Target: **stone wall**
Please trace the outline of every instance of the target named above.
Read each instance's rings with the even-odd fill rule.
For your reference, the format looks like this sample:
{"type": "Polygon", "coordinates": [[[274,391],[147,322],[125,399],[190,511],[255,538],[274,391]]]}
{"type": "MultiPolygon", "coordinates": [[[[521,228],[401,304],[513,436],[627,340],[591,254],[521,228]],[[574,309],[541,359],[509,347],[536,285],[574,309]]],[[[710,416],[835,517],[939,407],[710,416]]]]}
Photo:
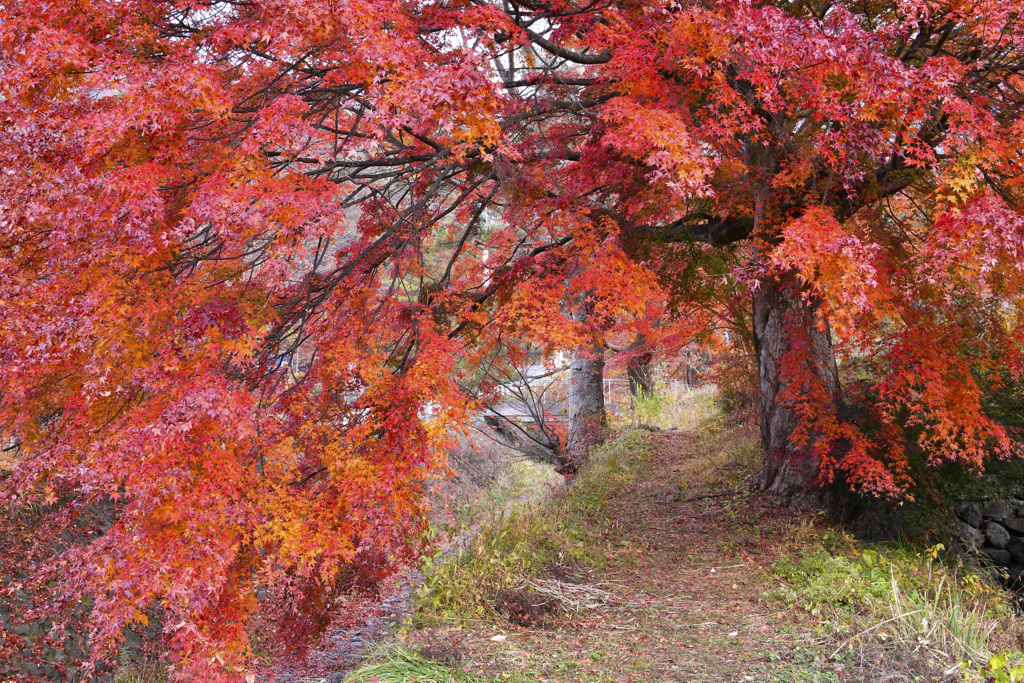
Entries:
{"type": "Polygon", "coordinates": [[[959,535],[969,549],[974,548],[1002,570],[1003,577],[1010,586],[1017,588],[1024,587],[1024,500],[1005,500],[968,505],[961,509],[958,516],[963,523],[959,535]]]}

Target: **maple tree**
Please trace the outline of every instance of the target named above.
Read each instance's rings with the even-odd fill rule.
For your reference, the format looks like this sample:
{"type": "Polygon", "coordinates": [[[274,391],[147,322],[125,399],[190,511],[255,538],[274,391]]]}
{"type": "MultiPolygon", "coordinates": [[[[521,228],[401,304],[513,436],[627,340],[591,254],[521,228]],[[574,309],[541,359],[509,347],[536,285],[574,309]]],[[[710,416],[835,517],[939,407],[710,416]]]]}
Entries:
{"type": "MultiPolygon", "coordinates": [[[[38,567],[37,580],[57,580],[46,604],[54,613],[91,595],[90,646],[95,659],[112,655],[125,627],[146,623],[157,606],[174,672],[182,680],[236,679],[250,664],[246,625],[259,586],[281,587],[296,615],[334,607],[337,594],[371,585],[413,554],[424,535],[427,481],[441,466],[451,427],[466,424],[471,410],[458,383],[480,350],[507,337],[543,338],[548,345],[577,346],[642,305],[645,274],[618,249],[612,228],[554,205],[509,204],[505,230],[489,229],[486,212],[505,195],[501,165],[523,154],[512,146],[517,104],[501,93],[476,46],[461,43],[495,18],[484,8],[411,7],[403,3],[291,4],[102,3],[3,5],[3,155],[22,171],[3,175],[1,423],[18,447],[20,463],[4,486],[8,503],[44,503],[57,523],[69,527],[94,507],[112,510],[117,520],[98,537],[74,544],[38,567]],[[574,323],[562,310],[583,306],[598,323],[574,323]]],[[[318,620],[285,617],[289,629],[318,620]]]]}
{"type": "MultiPolygon", "coordinates": [[[[711,280],[706,260],[723,247],[738,255],[727,278],[753,290],[752,336],[759,360],[767,489],[795,496],[837,475],[869,493],[896,494],[907,487],[906,424],[931,459],[975,463],[1016,449],[1008,433],[981,410],[982,392],[1020,373],[1019,87],[1021,3],[912,0],[819,3],[399,0],[187,2],[133,0],[126,2],[0,3],[0,148],[4,157],[0,275],[0,427],[15,439],[21,460],[4,486],[8,503],[44,503],[59,527],[98,507],[114,511],[116,520],[102,535],[50,557],[39,577],[60,579],[49,605],[58,609],[92,595],[91,644],[95,658],[110,655],[126,627],[146,622],[157,604],[177,677],[237,680],[250,663],[245,625],[260,585],[284,590],[293,613],[332,609],[339,593],[373,585],[415,552],[424,535],[426,494],[452,433],[475,415],[464,385],[498,348],[576,349],[577,378],[599,377],[604,345],[651,334],[644,317],[663,296],[657,280],[692,266],[711,280]],[[862,369],[863,381],[840,388],[837,356],[862,369]]],[[[599,435],[602,407],[580,394],[579,417],[557,464],[569,471],[599,435]]]]}
{"type": "MultiPolygon", "coordinates": [[[[750,265],[735,274],[754,288],[753,337],[759,362],[762,438],[767,457],[760,487],[789,497],[821,495],[820,486],[840,475],[851,485],[873,495],[904,492],[909,484],[907,449],[920,449],[932,463],[956,461],[979,467],[987,455],[1007,456],[1020,450],[1004,427],[984,415],[982,393],[1019,374],[1020,226],[1018,179],[1020,80],[1019,8],[1010,3],[795,3],[774,7],[767,3],[694,11],[672,26],[670,49],[692,60],[695,52],[708,58],[662,70],[647,92],[666,93],[677,83],[705,100],[681,114],[708,144],[717,146],[714,202],[686,201],[661,238],[688,238],[719,246],[750,239],[750,265]],[[852,371],[847,387],[840,387],[837,354],[852,371]],[[694,23],[718,29],[693,32],[694,23]]],[[[682,87],[658,102],[660,112],[687,96],[682,87]]]]}

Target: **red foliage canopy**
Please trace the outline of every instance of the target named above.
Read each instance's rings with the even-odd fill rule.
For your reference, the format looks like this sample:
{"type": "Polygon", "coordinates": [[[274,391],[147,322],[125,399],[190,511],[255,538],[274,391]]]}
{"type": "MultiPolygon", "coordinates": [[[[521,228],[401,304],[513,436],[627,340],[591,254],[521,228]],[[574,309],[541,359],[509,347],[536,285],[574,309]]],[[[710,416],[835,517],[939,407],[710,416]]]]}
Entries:
{"type": "Polygon", "coordinates": [[[66,525],[97,505],[116,509],[116,521],[101,537],[55,555],[43,574],[62,578],[54,607],[91,594],[93,653],[102,656],[157,603],[178,675],[185,680],[235,680],[249,664],[245,625],[258,585],[282,585],[314,602],[382,577],[415,550],[424,526],[424,494],[451,431],[472,413],[463,389],[494,347],[528,341],[566,349],[630,331],[659,293],[654,273],[680,267],[703,250],[751,237],[755,258],[735,275],[752,286],[793,272],[837,333],[840,353],[871,366],[867,385],[884,438],[864,436],[814,384],[793,344],[785,399],[803,417],[796,437],[816,446],[824,464],[869,491],[892,494],[906,486],[906,460],[889,428],[909,419],[931,457],[979,464],[986,453],[1009,454],[1009,435],[981,412],[981,388],[1022,371],[1019,326],[1024,221],[1020,209],[1021,1],[678,2],[267,0],[0,3],[0,211],[0,427],[21,461],[4,486],[9,503],[42,502],[66,525]],[[662,244],[701,244],[685,252],[662,244]]]}

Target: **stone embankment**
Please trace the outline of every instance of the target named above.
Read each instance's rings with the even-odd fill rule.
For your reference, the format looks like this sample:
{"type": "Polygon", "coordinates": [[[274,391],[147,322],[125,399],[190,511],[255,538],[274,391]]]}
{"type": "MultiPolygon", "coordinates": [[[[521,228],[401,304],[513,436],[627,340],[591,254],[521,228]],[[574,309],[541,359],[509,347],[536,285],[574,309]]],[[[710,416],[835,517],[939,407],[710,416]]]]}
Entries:
{"type": "Polygon", "coordinates": [[[999,569],[1003,579],[1009,586],[1019,589],[1024,587],[1024,501],[1016,500],[1006,500],[969,505],[960,510],[959,516],[963,523],[959,535],[968,547],[976,550],[989,559],[999,569]]]}

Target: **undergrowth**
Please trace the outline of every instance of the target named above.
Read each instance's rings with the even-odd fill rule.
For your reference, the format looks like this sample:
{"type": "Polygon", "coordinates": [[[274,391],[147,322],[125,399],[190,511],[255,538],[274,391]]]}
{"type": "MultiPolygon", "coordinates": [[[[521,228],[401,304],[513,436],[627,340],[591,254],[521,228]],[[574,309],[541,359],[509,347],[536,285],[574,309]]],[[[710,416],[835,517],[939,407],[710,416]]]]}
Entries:
{"type": "Polygon", "coordinates": [[[467,673],[452,669],[440,663],[429,660],[403,647],[391,645],[379,650],[371,658],[375,662],[363,666],[344,679],[344,683],[431,683],[475,683],[479,679],[467,673]]]}
{"type": "Polygon", "coordinates": [[[997,680],[991,663],[1001,655],[1012,671],[1012,662],[1021,659],[1019,633],[1004,626],[1015,622],[1009,596],[985,574],[945,557],[941,543],[926,550],[898,544],[875,548],[863,547],[848,534],[804,530],[803,551],[799,558],[784,558],[774,565],[771,572],[786,582],[769,592],[769,596],[818,617],[822,633],[840,643],[833,656],[842,652],[867,660],[881,656],[898,659],[916,658],[949,675],[966,676],[965,680],[997,680]]]}
{"type": "MultiPolygon", "coordinates": [[[[870,546],[841,530],[809,521],[785,531],[779,547],[790,554],[770,567],[777,584],[764,597],[813,616],[817,626],[812,639],[789,651],[771,650],[767,656],[766,680],[840,680],[820,675],[822,664],[839,662],[854,672],[883,675],[872,680],[926,680],[983,683],[1024,680],[1024,670],[1013,668],[1020,660],[1020,635],[1007,594],[979,570],[959,564],[940,547],[902,544],[870,546]],[[783,669],[772,669],[773,659],[787,658],[783,669]],[[807,662],[799,659],[800,646],[807,650],[807,662]]],[[[455,623],[469,631],[478,630],[480,620],[502,623],[492,607],[495,595],[567,568],[599,570],[610,555],[611,531],[634,522],[612,514],[613,501],[640,489],[651,471],[651,444],[639,425],[690,430],[690,450],[659,475],[676,484],[676,497],[686,499],[686,489],[743,490],[761,460],[750,432],[732,428],[719,412],[712,391],[690,392],[680,400],[640,403],[633,415],[622,416],[620,435],[595,452],[575,480],[552,496],[522,504],[523,493],[536,486],[534,470],[511,468],[509,477],[459,521],[465,542],[460,550],[437,554],[425,561],[426,580],[417,596],[416,628],[455,623]]],[[[447,668],[393,642],[384,653],[373,657],[349,682],[432,680],[471,683],[481,680],[460,669],[447,668]]],[[[652,621],[625,626],[670,640],[676,636],[652,621]]],[[[529,666],[509,674],[529,680],[551,662],[536,657],[529,666]]],[[[660,617],[680,618],[670,605],[660,617]]],[[[729,512],[720,522],[731,524],[729,512]]]]}
{"type": "Polygon", "coordinates": [[[470,540],[456,551],[454,560],[447,552],[439,552],[424,561],[425,582],[418,592],[417,618],[422,624],[452,617],[488,614],[493,597],[498,591],[515,587],[556,567],[580,565],[599,566],[603,556],[599,539],[603,507],[609,496],[627,486],[644,472],[644,460],[650,446],[641,432],[629,430],[592,452],[588,461],[563,494],[531,503],[510,506],[485,506],[470,513],[462,524],[474,532],[470,540]]]}
{"type": "Polygon", "coordinates": [[[629,409],[621,411],[618,415],[609,417],[613,427],[624,429],[639,427],[647,427],[665,430],[690,430],[698,428],[710,417],[720,415],[717,392],[713,386],[691,389],[681,384],[669,385],[658,383],[655,392],[644,396],[631,398],[629,409]]]}
{"type": "Polygon", "coordinates": [[[122,655],[117,672],[113,678],[113,683],[167,683],[170,679],[166,666],[156,657],[149,658],[141,660],[122,655]]]}
{"type": "Polygon", "coordinates": [[[676,468],[678,485],[681,491],[701,489],[745,489],[750,478],[759,471],[763,461],[760,445],[749,430],[738,429],[729,425],[721,414],[713,414],[703,420],[696,432],[698,443],[696,456],[679,463],[676,468]]]}

